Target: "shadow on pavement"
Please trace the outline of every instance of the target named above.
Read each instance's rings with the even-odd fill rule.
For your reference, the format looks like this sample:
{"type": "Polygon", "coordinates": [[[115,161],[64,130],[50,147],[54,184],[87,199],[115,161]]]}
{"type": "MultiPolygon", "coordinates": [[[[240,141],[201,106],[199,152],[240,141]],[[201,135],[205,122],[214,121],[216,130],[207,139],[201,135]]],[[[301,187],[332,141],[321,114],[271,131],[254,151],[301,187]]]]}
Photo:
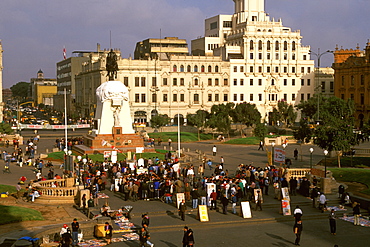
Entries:
{"type": "MultiPolygon", "coordinates": [[[[280,236],[269,233],[264,233],[267,235],[272,238],[273,238],[283,241],[287,243],[295,245],[294,244],[294,242],[290,241],[285,239],[280,236]]],[[[287,246],[286,244],[282,243],[278,245],[276,246],[287,246]],[[282,244],[284,245],[281,245],[282,244]]]]}
{"type": "Polygon", "coordinates": [[[174,244],[167,241],[161,240],[161,242],[162,242],[168,246],[171,247],[176,247],[178,246],[174,244]]]}

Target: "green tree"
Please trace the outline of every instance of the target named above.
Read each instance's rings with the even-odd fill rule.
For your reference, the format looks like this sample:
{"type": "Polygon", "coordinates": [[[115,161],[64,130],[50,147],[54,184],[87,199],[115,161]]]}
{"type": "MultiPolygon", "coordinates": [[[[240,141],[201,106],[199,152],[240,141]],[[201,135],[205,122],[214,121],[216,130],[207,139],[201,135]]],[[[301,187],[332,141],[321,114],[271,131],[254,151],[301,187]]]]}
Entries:
{"type": "Polygon", "coordinates": [[[210,114],[207,111],[203,110],[199,110],[195,113],[197,114],[188,114],[187,116],[187,120],[188,124],[196,127],[198,131],[198,140],[200,140],[200,131],[205,129],[203,128],[206,127],[206,124],[210,114]]]}
{"type": "Polygon", "coordinates": [[[8,124],[6,123],[0,123],[0,133],[3,134],[8,134],[8,135],[13,133],[13,129],[10,128],[12,127],[8,124]]]}
{"type": "Polygon", "coordinates": [[[315,137],[314,143],[323,149],[330,151],[337,151],[338,165],[340,168],[340,155],[342,151],[346,151],[350,149],[350,147],[356,143],[355,135],[353,132],[354,122],[354,118],[353,116],[355,108],[354,103],[352,100],[345,101],[336,97],[331,97],[327,98],[322,98],[320,101],[320,117],[321,121],[319,125],[317,125],[314,132],[315,137]]]}
{"type": "MultiPolygon", "coordinates": [[[[309,122],[310,122],[315,119],[318,120],[318,111],[317,113],[318,105],[318,97],[319,96],[315,95],[306,101],[304,101],[299,104],[298,104],[296,108],[301,111],[303,117],[307,117],[309,122]]],[[[325,100],[324,98],[323,100],[325,100]]]]}
{"type": "Polygon", "coordinates": [[[300,141],[300,143],[309,143],[312,137],[313,133],[312,129],[309,126],[309,124],[307,118],[302,118],[300,121],[300,125],[298,129],[293,132],[293,135],[296,140],[300,141]]]}
{"type": "Polygon", "coordinates": [[[277,107],[279,114],[281,117],[282,118],[278,119],[286,125],[292,124],[296,121],[297,115],[297,114],[294,109],[294,106],[291,104],[289,104],[285,101],[281,100],[280,102],[279,100],[277,107]]]}
{"type": "Polygon", "coordinates": [[[226,104],[212,105],[211,110],[209,121],[207,123],[208,126],[220,132],[228,135],[229,136],[231,128],[231,118],[230,116],[231,112],[235,105],[234,103],[228,103],[226,104]]]}
{"type": "Polygon", "coordinates": [[[23,100],[27,99],[28,95],[28,91],[30,86],[30,83],[26,82],[18,82],[18,83],[14,85],[10,88],[14,97],[17,97],[23,100]]]}
{"type": "Polygon", "coordinates": [[[257,123],[253,131],[254,136],[258,138],[260,141],[264,141],[264,139],[268,132],[267,128],[265,124],[266,123],[257,123]]]}
{"type": "Polygon", "coordinates": [[[169,117],[166,115],[156,115],[152,117],[150,121],[152,127],[156,128],[157,129],[163,128],[162,127],[167,125],[170,121],[169,117]]]}
{"type": "MultiPolygon", "coordinates": [[[[252,104],[244,102],[244,103],[237,104],[233,110],[231,112],[231,116],[234,123],[240,123],[244,124],[248,127],[250,127],[255,124],[259,123],[261,119],[261,115],[259,111],[257,109],[255,104],[252,104]]],[[[240,128],[240,132],[242,133],[242,128],[240,128]]]]}

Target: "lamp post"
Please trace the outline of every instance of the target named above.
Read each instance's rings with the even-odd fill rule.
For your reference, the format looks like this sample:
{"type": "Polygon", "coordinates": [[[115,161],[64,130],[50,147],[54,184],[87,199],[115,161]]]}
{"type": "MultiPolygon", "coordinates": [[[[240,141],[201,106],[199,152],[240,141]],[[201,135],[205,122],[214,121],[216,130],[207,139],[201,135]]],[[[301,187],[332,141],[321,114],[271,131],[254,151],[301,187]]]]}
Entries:
{"type": "Polygon", "coordinates": [[[274,150],[275,142],[273,142],[271,143],[272,147],[272,162],[271,162],[273,166],[274,164],[274,150]]]}
{"type": "Polygon", "coordinates": [[[327,174],[327,166],[326,159],[329,152],[327,151],[329,150],[324,150],[325,160],[325,179],[327,176],[326,172],[327,174]]]}
{"type": "Polygon", "coordinates": [[[316,69],[315,78],[316,83],[317,81],[315,88],[316,89],[318,93],[317,106],[317,122],[321,121],[320,120],[319,104],[320,100],[319,82],[320,64],[320,60],[322,55],[330,53],[333,53],[333,51],[328,50],[322,53],[320,53],[320,48],[318,48],[318,53],[316,53],[310,50],[309,53],[315,55],[317,58],[317,65],[318,65],[316,69]]]}
{"type": "Polygon", "coordinates": [[[312,171],[312,155],[314,150],[312,147],[309,149],[310,153],[310,168],[312,171]]]}
{"type": "Polygon", "coordinates": [[[78,155],[80,156],[77,156],[78,164],[78,174],[80,182],[81,185],[82,182],[81,169],[80,165],[81,165],[82,156],[78,155]]]}

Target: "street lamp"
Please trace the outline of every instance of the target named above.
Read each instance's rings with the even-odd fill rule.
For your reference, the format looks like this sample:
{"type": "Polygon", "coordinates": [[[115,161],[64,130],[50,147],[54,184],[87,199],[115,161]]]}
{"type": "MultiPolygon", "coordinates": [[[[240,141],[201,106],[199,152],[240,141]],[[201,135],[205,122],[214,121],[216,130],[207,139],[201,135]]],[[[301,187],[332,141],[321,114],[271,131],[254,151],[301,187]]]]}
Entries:
{"type": "Polygon", "coordinates": [[[324,150],[325,160],[325,179],[327,175],[326,172],[327,174],[327,166],[326,159],[329,152],[327,151],[329,150],[324,150]]]}
{"type": "Polygon", "coordinates": [[[309,53],[315,55],[317,58],[317,62],[318,60],[315,76],[315,80],[317,81],[315,89],[317,89],[318,93],[318,97],[317,102],[318,100],[317,107],[317,122],[321,121],[320,120],[320,118],[319,113],[320,115],[319,108],[320,97],[319,84],[319,80],[320,64],[320,60],[322,55],[330,53],[333,53],[333,51],[328,50],[322,53],[320,53],[320,48],[318,48],[318,53],[316,53],[310,50],[309,53]]]}
{"type": "Polygon", "coordinates": [[[312,171],[312,155],[314,150],[312,147],[309,149],[310,153],[310,168],[312,171]]]}
{"type": "Polygon", "coordinates": [[[273,166],[274,164],[274,150],[275,142],[273,142],[271,143],[272,147],[272,162],[271,162],[273,166]]]}

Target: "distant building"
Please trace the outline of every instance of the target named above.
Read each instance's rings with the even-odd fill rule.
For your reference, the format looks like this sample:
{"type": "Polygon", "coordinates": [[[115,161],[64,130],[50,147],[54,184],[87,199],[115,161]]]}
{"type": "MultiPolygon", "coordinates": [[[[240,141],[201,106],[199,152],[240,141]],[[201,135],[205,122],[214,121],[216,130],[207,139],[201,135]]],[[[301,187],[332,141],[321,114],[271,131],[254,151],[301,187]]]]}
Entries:
{"type": "Polygon", "coordinates": [[[3,89],[2,92],[2,98],[4,102],[7,102],[13,100],[13,97],[11,89],[7,88],[5,89],[3,89]]]}
{"type": "MultiPolygon", "coordinates": [[[[56,70],[57,78],[57,92],[54,96],[54,109],[58,111],[64,112],[65,105],[64,104],[64,94],[66,94],[67,114],[76,113],[76,89],[75,76],[81,72],[83,64],[88,60],[91,52],[85,51],[73,51],[74,56],[65,59],[57,63],[57,72],[56,70]]],[[[98,45],[98,51],[99,53],[99,43],[98,45]]]]}
{"type": "Polygon", "coordinates": [[[134,55],[134,59],[149,59],[147,58],[156,59],[167,60],[173,55],[188,55],[189,53],[187,41],[184,39],[180,39],[177,37],[166,37],[163,39],[156,39],[152,38],[141,41],[136,44],[134,55]]]}
{"type": "Polygon", "coordinates": [[[53,105],[53,96],[56,94],[57,90],[57,80],[55,79],[48,78],[44,78],[44,74],[42,70],[40,69],[37,73],[37,77],[35,78],[31,78],[30,81],[30,94],[32,98],[35,103],[35,105],[44,104],[45,106],[49,106],[52,107],[53,105]]]}
{"type": "Polygon", "coordinates": [[[356,127],[360,127],[370,119],[370,46],[370,42],[368,42],[364,51],[359,50],[359,46],[355,50],[351,49],[340,49],[336,48],[334,52],[334,61],[333,66],[334,72],[335,96],[345,100],[352,99],[355,104],[355,109],[356,127]]]}

